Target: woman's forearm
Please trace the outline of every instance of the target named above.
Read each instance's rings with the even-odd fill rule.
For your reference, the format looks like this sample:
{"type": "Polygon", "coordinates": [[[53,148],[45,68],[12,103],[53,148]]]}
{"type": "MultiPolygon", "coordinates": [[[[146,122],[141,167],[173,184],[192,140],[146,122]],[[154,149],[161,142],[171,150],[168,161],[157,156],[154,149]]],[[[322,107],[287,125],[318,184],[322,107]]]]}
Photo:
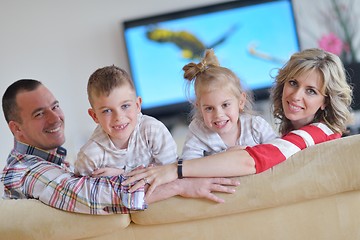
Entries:
{"type": "Polygon", "coordinates": [[[248,153],[248,152],[242,149],[237,149],[235,150],[228,151],[197,159],[189,160],[183,162],[182,171],[184,177],[230,177],[247,175],[256,173],[255,164],[254,160],[248,153]]]}

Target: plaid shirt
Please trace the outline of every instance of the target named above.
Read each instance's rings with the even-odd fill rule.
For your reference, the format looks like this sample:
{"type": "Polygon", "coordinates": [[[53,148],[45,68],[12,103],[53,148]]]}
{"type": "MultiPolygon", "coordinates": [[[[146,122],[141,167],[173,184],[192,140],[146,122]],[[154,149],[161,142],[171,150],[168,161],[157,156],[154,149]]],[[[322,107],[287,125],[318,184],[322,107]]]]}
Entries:
{"type": "Polygon", "coordinates": [[[66,155],[66,150],[60,146],[57,150],[57,153],[53,154],[16,141],[14,147],[9,156],[5,167],[1,176],[1,181],[4,185],[4,199],[13,199],[32,198],[37,199],[46,204],[55,208],[67,211],[90,214],[129,213],[130,210],[144,210],[147,206],[144,200],[144,189],[142,188],[132,194],[128,192],[129,186],[122,186],[121,183],[124,179],[123,175],[118,176],[94,178],[88,177],[78,177],[66,167],[64,160],[66,155]]]}

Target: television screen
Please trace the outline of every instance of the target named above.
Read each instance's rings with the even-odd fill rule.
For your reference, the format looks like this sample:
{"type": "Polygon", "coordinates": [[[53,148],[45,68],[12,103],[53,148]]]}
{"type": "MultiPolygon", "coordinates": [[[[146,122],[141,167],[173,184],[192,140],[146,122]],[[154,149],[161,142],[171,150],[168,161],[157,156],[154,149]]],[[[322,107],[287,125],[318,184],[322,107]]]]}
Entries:
{"type": "Polygon", "coordinates": [[[268,90],[274,82],[272,77],[283,64],[289,59],[290,55],[300,49],[299,45],[291,0],[240,0],[208,6],[139,19],[125,21],[123,24],[124,28],[124,36],[131,74],[138,94],[143,99],[142,108],[144,113],[156,116],[173,114],[188,108],[188,100],[184,87],[185,82],[183,75],[182,67],[191,62],[199,62],[205,49],[213,48],[222,66],[231,69],[240,79],[244,87],[248,90],[252,90],[256,100],[269,97],[268,90]]]}

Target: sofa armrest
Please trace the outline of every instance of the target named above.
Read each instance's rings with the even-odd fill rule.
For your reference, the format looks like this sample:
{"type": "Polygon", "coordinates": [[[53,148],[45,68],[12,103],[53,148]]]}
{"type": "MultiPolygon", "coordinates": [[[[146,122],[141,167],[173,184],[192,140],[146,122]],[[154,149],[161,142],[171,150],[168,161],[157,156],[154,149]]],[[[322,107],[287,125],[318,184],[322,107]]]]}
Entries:
{"type": "Polygon", "coordinates": [[[339,193],[360,189],[360,166],[359,162],[360,156],[360,134],[351,136],[319,144],[304,150],[294,155],[286,161],[260,174],[245,176],[239,178],[241,184],[237,188],[235,194],[218,194],[225,199],[225,203],[219,204],[204,200],[198,199],[187,199],[185,200],[180,197],[175,197],[159,202],[150,205],[148,210],[131,214],[132,221],[138,224],[146,225],[178,222],[201,219],[227,215],[290,204],[298,202],[330,196],[339,193]]]}
{"type": "Polygon", "coordinates": [[[61,240],[66,239],[81,239],[98,236],[114,231],[118,231],[127,227],[130,223],[130,218],[129,214],[100,215],[91,215],[67,212],[50,207],[37,200],[31,199],[23,199],[19,200],[0,200],[0,239],[20,239],[25,240],[29,239],[44,240],[50,239],[54,240],[57,239],[61,240]]]}

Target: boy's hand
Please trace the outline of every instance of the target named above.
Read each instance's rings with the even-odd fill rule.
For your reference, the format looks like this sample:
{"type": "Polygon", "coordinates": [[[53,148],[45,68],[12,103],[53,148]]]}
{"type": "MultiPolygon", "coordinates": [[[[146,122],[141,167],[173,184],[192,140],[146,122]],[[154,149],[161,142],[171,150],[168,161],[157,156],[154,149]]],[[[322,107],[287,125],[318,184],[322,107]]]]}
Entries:
{"type": "Polygon", "coordinates": [[[103,167],[105,168],[100,168],[94,171],[93,172],[91,176],[94,177],[111,176],[116,176],[120,175],[124,173],[124,169],[122,169],[111,167],[103,167]]]}

